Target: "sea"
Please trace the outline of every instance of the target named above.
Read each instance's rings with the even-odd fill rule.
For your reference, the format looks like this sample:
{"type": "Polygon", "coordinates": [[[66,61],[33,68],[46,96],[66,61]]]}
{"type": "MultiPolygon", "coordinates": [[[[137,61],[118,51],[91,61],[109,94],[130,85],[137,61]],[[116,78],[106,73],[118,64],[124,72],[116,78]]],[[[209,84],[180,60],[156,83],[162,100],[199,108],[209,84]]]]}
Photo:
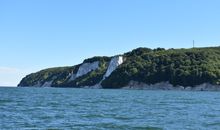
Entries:
{"type": "Polygon", "coordinates": [[[181,91],[161,91],[137,90],[89,89],[59,88],[12,88],[0,87],[0,130],[24,130],[42,130],[46,129],[51,130],[117,130],[220,130],[220,92],[203,92],[181,91]]]}

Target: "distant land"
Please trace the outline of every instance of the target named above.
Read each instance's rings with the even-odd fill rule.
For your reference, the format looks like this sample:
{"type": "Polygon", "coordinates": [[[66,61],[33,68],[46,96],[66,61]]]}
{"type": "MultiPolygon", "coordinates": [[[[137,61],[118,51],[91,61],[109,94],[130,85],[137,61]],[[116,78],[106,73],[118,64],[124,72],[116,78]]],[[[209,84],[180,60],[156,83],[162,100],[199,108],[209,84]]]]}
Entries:
{"type": "Polygon", "coordinates": [[[138,48],[124,54],[111,57],[95,57],[87,59],[82,63],[74,66],[65,67],[50,68],[25,76],[18,85],[20,87],[47,87],[80,88],[93,88],[116,89],[122,88],[129,89],[146,89],[153,90],[157,89],[168,90],[195,90],[202,91],[211,90],[215,91],[220,90],[220,47],[206,47],[202,48],[180,49],[169,49],[159,48],[155,49],[143,48],[138,48]]]}

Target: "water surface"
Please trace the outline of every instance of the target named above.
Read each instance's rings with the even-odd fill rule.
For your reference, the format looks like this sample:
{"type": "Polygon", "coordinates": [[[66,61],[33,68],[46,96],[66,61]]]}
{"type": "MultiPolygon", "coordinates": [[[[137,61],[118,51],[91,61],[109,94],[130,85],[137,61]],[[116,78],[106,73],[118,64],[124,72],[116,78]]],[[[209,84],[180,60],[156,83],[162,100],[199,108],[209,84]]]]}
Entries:
{"type": "Polygon", "coordinates": [[[194,129],[201,130],[220,130],[220,92],[195,92],[173,91],[156,91],[134,90],[112,90],[90,89],[71,89],[49,88],[0,88],[0,129],[83,129],[103,130],[108,129],[113,130],[118,129],[123,130],[133,130],[137,129],[150,130],[196,130],[194,129]]]}

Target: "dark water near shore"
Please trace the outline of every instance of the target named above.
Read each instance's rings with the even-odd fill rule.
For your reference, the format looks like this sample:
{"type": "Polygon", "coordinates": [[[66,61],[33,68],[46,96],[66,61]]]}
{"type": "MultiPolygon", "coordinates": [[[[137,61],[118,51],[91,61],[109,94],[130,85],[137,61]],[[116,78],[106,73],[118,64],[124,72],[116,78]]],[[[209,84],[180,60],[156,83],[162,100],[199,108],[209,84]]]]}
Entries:
{"type": "Polygon", "coordinates": [[[150,130],[158,130],[162,129],[167,130],[188,130],[220,130],[220,92],[194,92],[172,91],[155,91],[133,90],[116,90],[84,89],[66,89],[44,88],[0,88],[0,129],[79,129],[103,130],[108,129],[116,130],[114,129],[125,130],[129,129],[133,130],[137,129],[150,130]]]}

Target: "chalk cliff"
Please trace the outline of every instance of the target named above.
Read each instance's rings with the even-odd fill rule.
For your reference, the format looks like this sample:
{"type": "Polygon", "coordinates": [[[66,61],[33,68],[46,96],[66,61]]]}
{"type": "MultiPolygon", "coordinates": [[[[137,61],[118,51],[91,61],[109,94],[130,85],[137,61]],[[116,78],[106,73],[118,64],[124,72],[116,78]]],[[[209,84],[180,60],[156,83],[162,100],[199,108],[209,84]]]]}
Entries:
{"type": "Polygon", "coordinates": [[[113,57],[110,62],[106,73],[103,78],[106,78],[110,76],[113,71],[117,69],[117,67],[123,63],[123,56],[115,56],[117,57],[113,57]]]}
{"type": "Polygon", "coordinates": [[[28,75],[22,79],[18,86],[21,87],[64,87],[87,88],[109,88],[114,89],[118,88],[141,89],[155,89],[174,90],[172,89],[181,90],[187,90],[202,91],[211,90],[215,91],[219,90],[220,84],[220,47],[208,47],[204,48],[180,49],[170,49],[166,50],[162,48],[153,49],[145,48],[139,48],[124,54],[111,57],[94,57],[83,61],[83,63],[74,66],[66,67],[50,68],[34,73],[28,75]]]}

